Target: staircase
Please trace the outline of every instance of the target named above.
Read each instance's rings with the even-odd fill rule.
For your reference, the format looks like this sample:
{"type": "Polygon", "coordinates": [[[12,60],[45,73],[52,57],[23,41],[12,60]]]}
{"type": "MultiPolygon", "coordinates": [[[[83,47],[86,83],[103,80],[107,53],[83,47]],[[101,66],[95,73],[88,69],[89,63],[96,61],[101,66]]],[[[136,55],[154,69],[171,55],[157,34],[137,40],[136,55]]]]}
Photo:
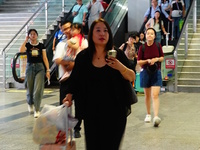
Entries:
{"type": "Polygon", "coordinates": [[[178,92],[200,92],[200,8],[200,4],[198,0],[197,3],[197,29],[196,33],[193,33],[193,27],[192,16],[190,20],[189,18],[188,29],[188,53],[186,59],[185,56],[185,44],[184,39],[183,37],[179,46],[178,53],[178,92]]]}
{"type": "MultiPolygon", "coordinates": [[[[4,48],[16,34],[23,26],[35,12],[41,5],[46,0],[4,0],[0,7],[0,51],[4,49],[4,48]]],[[[37,29],[39,35],[38,38],[39,41],[42,42],[46,40],[52,32],[57,26],[57,21],[61,19],[62,16],[63,18],[62,7],[62,0],[49,0],[48,3],[48,33],[46,33],[45,20],[45,15],[44,10],[38,12],[36,17],[34,17],[31,21],[29,25],[29,28],[33,28],[37,29]]],[[[1,54],[0,57],[0,88],[4,87],[3,82],[3,72],[6,72],[6,87],[9,87],[9,83],[19,84],[14,81],[12,74],[11,61],[11,60],[15,54],[19,51],[19,48],[23,42],[25,38],[25,32],[26,34],[25,28],[24,28],[13,42],[6,50],[6,70],[7,71],[3,70],[3,59],[1,54]]],[[[75,0],[65,0],[64,6],[65,12],[67,12],[71,9],[75,2],[75,0]]],[[[85,4],[90,0],[83,0],[83,3],[85,4]]]]}
{"type": "MultiPolygon", "coordinates": [[[[39,6],[40,2],[40,0],[5,0],[1,6],[0,4],[0,46],[0,50],[4,50],[3,49],[13,37],[20,29],[31,16],[34,12],[39,6]]],[[[1,54],[0,57],[0,87],[3,87],[3,58],[1,54]]]]}

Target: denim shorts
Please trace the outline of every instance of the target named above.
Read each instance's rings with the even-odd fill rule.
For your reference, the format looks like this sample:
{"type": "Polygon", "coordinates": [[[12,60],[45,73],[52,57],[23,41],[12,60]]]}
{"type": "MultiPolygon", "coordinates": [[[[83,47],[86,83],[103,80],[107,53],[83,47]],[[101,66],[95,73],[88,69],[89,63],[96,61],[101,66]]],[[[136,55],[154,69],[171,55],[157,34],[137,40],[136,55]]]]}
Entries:
{"type": "Polygon", "coordinates": [[[161,72],[162,71],[158,70],[153,74],[150,75],[147,71],[146,69],[142,69],[142,71],[140,73],[140,86],[143,88],[148,88],[152,86],[162,86],[162,79],[161,72]]]}

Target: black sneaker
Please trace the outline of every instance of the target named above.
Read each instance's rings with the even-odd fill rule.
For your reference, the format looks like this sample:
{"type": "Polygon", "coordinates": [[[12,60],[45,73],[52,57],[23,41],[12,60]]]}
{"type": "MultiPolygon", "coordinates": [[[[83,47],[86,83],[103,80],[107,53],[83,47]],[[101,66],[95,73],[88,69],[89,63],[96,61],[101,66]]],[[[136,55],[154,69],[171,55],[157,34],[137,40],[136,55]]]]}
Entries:
{"type": "Polygon", "coordinates": [[[74,138],[80,138],[81,136],[80,131],[74,131],[74,138]]]}

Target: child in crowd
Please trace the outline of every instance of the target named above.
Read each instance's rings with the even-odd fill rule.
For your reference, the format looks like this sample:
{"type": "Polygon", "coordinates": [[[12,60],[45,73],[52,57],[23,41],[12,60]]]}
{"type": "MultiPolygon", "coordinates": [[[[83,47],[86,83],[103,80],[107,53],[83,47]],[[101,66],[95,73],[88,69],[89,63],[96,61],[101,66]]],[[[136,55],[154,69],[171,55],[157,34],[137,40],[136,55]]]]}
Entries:
{"type": "MultiPolygon", "coordinates": [[[[73,23],[71,28],[71,32],[72,38],[68,39],[67,42],[68,48],[67,46],[67,51],[66,55],[63,59],[63,60],[70,61],[74,61],[76,57],[77,54],[82,50],[88,47],[88,43],[86,39],[84,37],[82,28],[82,24],[77,23],[73,23]]],[[[70,75],[71,71],[70,72],[66,71],[62,78],[61,77],[60,81],[66,80],[70,75]]]]}
{"type": "Polygon", "coordinates": [[[53,43],[52,48],[54,54],[55,52],[55,48],[58,43],[66,38],[66,37],[63,33],[61,29],[61,23],[59,23],[59,30],[55,33],[53,41],[53,43]]]}

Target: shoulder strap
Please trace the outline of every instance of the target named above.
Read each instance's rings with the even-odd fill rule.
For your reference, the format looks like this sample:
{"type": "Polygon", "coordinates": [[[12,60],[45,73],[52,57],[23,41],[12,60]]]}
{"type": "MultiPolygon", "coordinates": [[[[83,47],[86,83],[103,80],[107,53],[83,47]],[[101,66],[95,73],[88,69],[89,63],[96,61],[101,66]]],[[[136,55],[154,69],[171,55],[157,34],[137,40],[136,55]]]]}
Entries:
{"type": "MultiPolygon", "coordinates": [[[[142,44],[142,59],[144,59],[144,54],[145,48],[145,44],[142,44]]],[[[160,47],[159,43],[157,42],[155,42],[159,52],[159,56],[161,56],[160,47]]]]}
{"type": "Polygon", "coordinates": [[[152,6],[150,7],[150,11],[147,18],[151,18],[151,14],[152,6]]]}
{"type": "Polygon", "coordinates": [[[142,59],[144,59],[144,54],[145,48],[145,44],[142,44],[142,59]]]}
{"type": "Polygon", "coordinates": [[[161,56],[160,47],[159,43],[157,42],[156,41],[156,45],[157,47],[159,52],[159,56],[161,56]]]}
{"type": "MultiPolygon", "coordinates": [[[[144,59],[144,56],[145,44],[142,44],[142,59],[144,59]]],[[[160,47],[160,46],[158,42],[155,42],[159,52],[159,56],[161,56],[160,47]]]]}
{"type": "Polygon", "coordinates": [[[83,4],[82,3],[77,12],[78,15],[78,13],[81,8],[83,4]]]}
{"type": "Polygon", "coordinates": [[[162,9],[160,4],[159,8],[160,10],[160,15],[162,13],[162,9]]]}
{"type": "Polygon", "coordinates": [[[127,47],[127,43],[125,43],[123,49],[123,51],[125,51],[127,47]]]}

